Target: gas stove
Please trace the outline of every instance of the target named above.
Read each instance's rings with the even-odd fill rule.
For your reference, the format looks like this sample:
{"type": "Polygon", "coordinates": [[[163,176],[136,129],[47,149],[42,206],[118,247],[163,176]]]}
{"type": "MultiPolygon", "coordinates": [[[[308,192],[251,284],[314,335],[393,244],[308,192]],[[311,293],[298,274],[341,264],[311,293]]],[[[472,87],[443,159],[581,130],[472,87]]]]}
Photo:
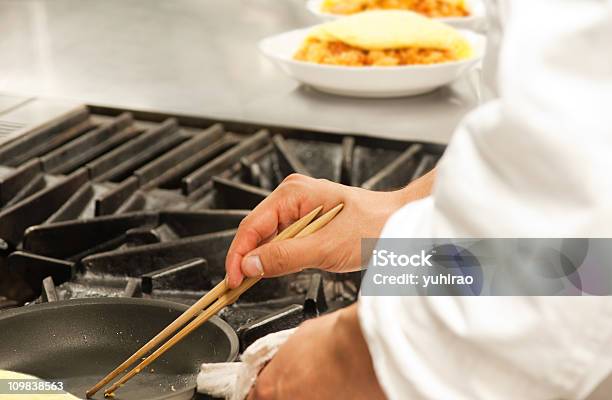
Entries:
{"type": "MultiPolygon", "coordinates": [[[[78,106],[41,125],[28,129],[16,124],[0,144],[0,309],[23,306],[33,303],[88,297],[133,297],[158,298],[191,304],[224,277],[224,257],[241,219],[260,202],[289,174],[298,173],[375,190],[390,190],[404,186],[433,168],[443,151],[441,145],[327,133],[275,126],[264,126],[196,117],[95,106],[78,106]]],[[[359,274],[333,275],[307,270],[299,274],[261,281],[234,305],[223,310],[221,316],[238,332],[242,349],[264,334],[298,325],[303,320],[354,302],[359,288],[359,274]]]]}

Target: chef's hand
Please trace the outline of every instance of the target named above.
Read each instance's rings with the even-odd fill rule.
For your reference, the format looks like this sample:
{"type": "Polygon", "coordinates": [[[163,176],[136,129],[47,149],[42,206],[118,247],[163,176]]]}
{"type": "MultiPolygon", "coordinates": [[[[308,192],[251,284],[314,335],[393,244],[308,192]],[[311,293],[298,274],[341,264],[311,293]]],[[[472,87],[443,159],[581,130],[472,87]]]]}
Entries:
{"type": "Polygon", "coordinates": [[[368,349],[359,326],[356,304],[345,309],[305,322],[297,330],[278,351],[276,355],[261,372],[247,400],[308,399],[335,399],[376,400],[385,398],[374,373],[368,349]]]}
{"type": "Polygon", "coordinates": [[[290,175],[242,221],[228,252],[226,263],[227,280],[230,287],[235,288],[241,283],[245,275],[249,277],[262,276],[276,276],[296,272],[306,267],[316,268],[337,272],[345,272],[357,270],[360,266],[360,239],[370,237],[377,237],[381,231],[385,222],[391,214],[407,202],[430,195],[435,173],[433,171],[403,189],[392,192],[375,192],[296,174],[290,175]],[[320,205],[324,207],[323,212],[327,211],[340,203],[344,203],[344,208],[332,222],[319,231],[307,237],[267,243],[273,236],[320,205]]]}

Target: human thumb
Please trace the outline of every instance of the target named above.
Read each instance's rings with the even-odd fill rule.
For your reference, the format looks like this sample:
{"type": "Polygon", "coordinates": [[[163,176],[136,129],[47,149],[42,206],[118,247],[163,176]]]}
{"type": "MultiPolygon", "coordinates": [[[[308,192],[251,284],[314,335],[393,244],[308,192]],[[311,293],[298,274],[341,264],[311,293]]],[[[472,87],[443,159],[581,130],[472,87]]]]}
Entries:
{"type": "Polygon", "coordinates": [[[241,265],[241,269],[244,275],[250,277],[266,276],[268,277],[288,274],[300,271],[307,267],[317,267],[320,255],[320,253],[312,250],[310,238],[300,238],[274,242],[270,242],[259,247],[246,255],[243,259],[241,265]]]}

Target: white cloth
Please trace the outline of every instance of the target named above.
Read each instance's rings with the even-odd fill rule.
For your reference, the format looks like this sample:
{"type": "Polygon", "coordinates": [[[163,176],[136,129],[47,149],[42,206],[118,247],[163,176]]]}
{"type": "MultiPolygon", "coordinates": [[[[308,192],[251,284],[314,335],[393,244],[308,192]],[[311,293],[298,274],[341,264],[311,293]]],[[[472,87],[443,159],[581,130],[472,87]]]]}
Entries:
{"type": "MultiPolygon", "coordinates": [[[[612,5],[612,1],[580,0],[521,0],[512,2],[500,62],[500,99],[471,113],[458,128],[438,168],[438,177],[431,197],[405,206],[392,216],[383,230],[382,237],[612,237],[612,5]]],[[[580,298],[558,297],[361,297],[359,309],[360,322],[371,352],[377,377],[389,399],[515,400],[583,399],[612,369],[612,299],[601,297],[580,298]]]]}
{"type": "Polygon", "coordinates": [[[248,394],[251,388],[255,382],[258,374],[268,361],[272,359],[281,345],[294,333],[295,329],[291,329],[273,333],[259,339],[247,348],[241,356],[241,362],[213,363],[205,363],[201,365],[201,369],[197,379],[197,388],[198,392],[224,398],[228,400],[243,400],[248,394]]]}

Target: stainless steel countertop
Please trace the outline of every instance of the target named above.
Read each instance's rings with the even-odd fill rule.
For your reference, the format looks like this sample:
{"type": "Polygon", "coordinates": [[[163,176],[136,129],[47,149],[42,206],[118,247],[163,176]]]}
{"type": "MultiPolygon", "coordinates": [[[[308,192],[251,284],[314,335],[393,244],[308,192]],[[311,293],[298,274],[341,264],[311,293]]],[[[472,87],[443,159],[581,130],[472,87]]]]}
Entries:
{"type": "Polygon", "coordinates": [[[30,97],[50,97],[95,104],[164,111],[268,124],[285,125],[337,132],[417,139],[445,143],[460,119],[491,93],[476,72],[434,93],[412,98],[388,99],[356,99],[324,94],[300,85],[285,76],[258,52],[256,44],[262,37],[319,22],[304,9],[304,0],[104,0],[0,0],[0,92],[30,97]]]}

